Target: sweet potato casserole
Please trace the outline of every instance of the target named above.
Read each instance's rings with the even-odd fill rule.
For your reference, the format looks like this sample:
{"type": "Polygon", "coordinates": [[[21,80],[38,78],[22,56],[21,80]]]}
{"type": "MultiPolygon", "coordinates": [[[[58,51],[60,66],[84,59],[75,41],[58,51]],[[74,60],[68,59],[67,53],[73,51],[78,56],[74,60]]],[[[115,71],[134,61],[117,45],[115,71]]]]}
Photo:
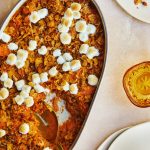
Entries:
{"type": "Polygon", "coordinates": [[[90,0],[27,0],[13,16],[4,31],[0,31],[0,149],[15,150],[54,150],[60,148],[66,150],[70,148],[80,130],[88,111],[96,89],[99,78],[101,74],[104,61],[105,37],[102,23],[98,12],[93,4],[90,0]],[[39,122],[34,114],[36,113],[41,114],[46,109],[45,102],[50,105],[58,117],[59,127],[57,139],[51,142],[46,140],[38,130],[39,122]]]}

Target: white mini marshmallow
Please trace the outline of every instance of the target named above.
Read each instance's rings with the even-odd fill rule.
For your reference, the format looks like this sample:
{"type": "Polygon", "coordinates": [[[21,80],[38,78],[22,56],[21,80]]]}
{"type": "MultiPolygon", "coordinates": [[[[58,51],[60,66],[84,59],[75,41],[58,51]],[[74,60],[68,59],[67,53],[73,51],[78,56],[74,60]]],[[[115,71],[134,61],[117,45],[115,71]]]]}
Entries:
{"type": "Polygon", "coordinates": [[[52,67],[49,71],[50,76],[53,77],[57,75],[58,73],[58,71],[56,67],[52,67]]]}
{"type": "Polygon", "coordinates": [[[15,102],[19,105],[22,105],[24,102],[24,98],[22,96],[18,95],[14,98],[15,102]]]}
{"type": "Polygon", "coordinates": [[[1,38],[3,42],[7,43],[11,40],[11,36],[3,32],[1,38]]]}
{"type": "Polygon", "coordinates": [[[82,44],[79,50],[80,54],[87,54],[89,47],[89,45],[87,44],[82,44]]]}
{"type": "Polygon", "coordinates": [[[75,72],[76,71],[77,71],[81,68],[81,64],[80,60],[74,60],[72,61],[71,62],[71,70],[75,72]]]}
{"type": "Polygon", "coordinates": [[[93,59],[95,57],[100,55],[100,54],[99,50],[94,47],[89,47],[87,54],[86,54],[89,59],[93,59]]]}
{"type": "Polygon", "coordinates": [[[1,88],[0,91],[0,100],[4,100],[5,99],[9,96],[9,92],[8,89],[4,88],[1,88]]]}
{"type": "Polygon", "coordinates": [[[4,82],[4,87],[9,88],[9,89],[12,88],[13,84],[13,80],[9,78],[5,81],[4,82]]]}
{"type": "Polygon", "coordinates": [[[25,81],[24,80],[20,80],[16,82],[15,83],[16,87],[18,91],[21,91],[24,85],[25,85],[25,81]]]}
{"type": "Polygon", "coordinates": [[[61,24],[69,28],[70,26],[71,28],[72,23],[72,19],[65,17],[63,17],[61,22],[63,23],[61,24]]]}
{"type": "Polygon", "coordinates": [[[41,55],[45,55],[48,51],[46,47],[47,46],[42,46],[39,50],[38,48],[38,53],[41,55]]]}
{"type": "Polygon", "coordinates": [[[57,63],[59,64],[62,64],[66,62],[63,56],[59,56],[57,59],[57,63]]]}
{"type": "Polygon", "coordinates": [[[79,12],[73,12],[73,18],[76,19],[76,20],[81,18],[81,13],[79,12]]]}
{"type": "Polygon", "coordinates": [[[79,37],[80,41],[85,42],[87,42],[89,39],[88,33],[87,32],[83,33],[85,32],[81,33],[80,32],[79,37]]]}
{"type": "Polygon", "coordinates": [[[78,89],[77,84],[71,84],[70,87],[69,91],[71,92],[69,93],[76,95],[78,93],[78,89]]]}
{"type": "Polygon", "coordinates": [[[73,59],[72,55],[69,53],[64,53],[63,56],[66,61],[72,61],[73,59]]]}
{"type": "Polygon", "coordinates": [[[66,25],[60,24],[58,26],[58,31],[61,33],[67,33],[69,31],[69,27],[64,26],[66,25]]]}
{"type": "Polygon", "coordinates": [[[26,92],[26,93],[30,93],[32,87],[28,85],[24,85],[22,88],[22,90],[26,92]]]}
{"type": "Polygon", "coordinates": [[[37,73],[32,75],[32,79],[33,83],[37,84],[41,82],[40,77],[41,76],[37,73]]]}
{"type": "Polygon", "coordinates": [[[27,134],[28,133],[30,129],[29,124],[25,123],[23,123],[19,128],[19,133],[23,134],[27,134]]]}
{"type": "Polygon", "coordinates": [[[29,43],[29,47],[27,48],[31,51],[34,51],[37,47],[37,41],[33,40],[30,40],[29,43]]]}
{"type": "Polygon", "coordinates": [[[17,59],[16,66],[19,70],[20,69],[24,67],[25,66],[25,62],[24,61],[19,59],[18,61],[17,59]]]}
{"type": "Polygon", "coordinates": [[[65,82],[65,83],[62,87],[64,91],[69,91],[70,87],[69,83],[67,82],[65,82]]]}
{"type": "Polygon", "coordinates": [[[0,138],[4,137],[6,135],[6,131],[2,129],[0,129],[0,138]]]}
{"type": "Polygon", "coordinates": [[[17,59],[22,61],[26,61],[26,60],[28,57],[28,51],[21,49],[20,48],[17,52],[17,59]]]}
{"type": "Polygon", "coordinates": [[[5,81],[8,79],[8,73],[7,72],[3,72],[1,76],[0,77],[0,81],[4,82],[5,81]]]}
{"type": "Polygon", "coordinates": [[[94,75],[89,75],[88,78],[88,84],[92,86],[96,86],[98,82],[98,78],[94,75]]]}
{"type": "Polygon", "coordinates": [[[72,12],[71,8],[69,8],[65,11],[64,16],[65,17],[71,19],[73,19],[73,10],[72,12]]]}
{"type": "Polygon", "coordinates": [[[65,62],[62,67],[62,69],[65,73],[66,72],[71,70],[71,67],[70,62],[65,62]]]}
{"type": "Polygon", "coordinates": [[[71,7],[72,11],[76,11],[77,12],[81,10],[81,4],[79,3],[73,2],[71,5],[71,7]]]}
{"type": "Polygon", "coordinates": [[[17,50],[18,49],[18,45],[17,44],[12,42],[13,43],[9,43],[8,45],[8,49],[14,51],[12,50],[17,50]]]}
{"type": "Polygon", "coordinates": [[[40,19],[44,19],[47,15],[48,17],[48,9],[46,8],[44,8],[37,11],[37,12],[40,18],[40,19]]]}
{"type": "Polygon", "coordinates": [[[77,32],[86,32],[87,26],[86,21],[84,20],[79,20],[78,22],[77,20],[75,27],[77,32]]]}
{"type": "Polygon", "coordinates": [[[92,24],[88,24],[87,27],[87,33],[90,34],[94,34],[96,31],[96,27],[92,24]]]}
{"type": "Polygon", "coordinates": [[[48,73],[46,72],[42,73],[40,75],[41,82],[43,82],[43,83],[48,81],[48,73]]]}
{"type": "Polygon", "coordinates": [[[53,51],[53,56],[56,57],[62,56],[61,55],[61,50],[59,49],[57,49],[53,51]]]}
{"type": "Polygon", "coordinates": [[[45,91],[45,89],[40,85],[38,84],[34,86],[34,88],[37,93],[41,93],[45,91]]]}
{"type": "Polygon", "coordinates": [[[12,54],[9,54],[7,58],[6,63],[10,65],[15,65],[16,64],[17,58],[15,54],[11,53],[12,54]]]}
{"type": "Polygon", "coordinates": [[[20,96],[24,97],[22,98],[27,98],[29,95],[30,94],[23,90],[20,92],[20,96]]]}
{"type": "Polygon", "coordinates": [[[29,17],[30,22],[36,24],[40,19],[40,15],[37,13],[39,12],[33,11],[29,17]]]}
{"type": "Polygon", "coordinates": [[[68,33],[61,33],[60,35],[60,39],[62,44],[67,45],[71,43],[71,35],[68,33]]]}
{"type": "Polygon", "coordinates": [[[33,97],[29,96],[25,99],[25,101],[24,102],[27,108],[28,107],[32,107],[34,104],[34,102],[33,97]]]}

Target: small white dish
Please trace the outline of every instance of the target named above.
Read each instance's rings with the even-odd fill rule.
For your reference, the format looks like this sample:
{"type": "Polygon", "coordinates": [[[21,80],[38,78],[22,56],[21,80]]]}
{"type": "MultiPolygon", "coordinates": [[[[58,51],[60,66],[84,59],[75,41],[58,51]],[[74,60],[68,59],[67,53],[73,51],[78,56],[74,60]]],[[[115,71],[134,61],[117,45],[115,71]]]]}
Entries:
{"type": "Polygon", "coordinates": [[[114,141],[111,145],[108,150],[150,150],[150,122],[146,122],[146,123],[141,124],[133,127],[129,129],[124,132],[119,136],[114,141]]]}
{"type": "Polygon", "coordinates": [[[146,1],[148,5],[146,6],[141,5],[143,4],[136,5],[134,4],[134,0],[116,0],[121,7],[128,13],[132,16],[138,19],[139,20],[144,21],[142,22],[150,23],[150,0],[144,0],[146,1]]]}
{"type": "Polygon", "coordinates": [[[108,149],[113,141],[121,134],[129,128],[124,128],[122,129],[118,131],[117,131],[111,135],[99,146],[97,150],[108,150],[108,149]]]}

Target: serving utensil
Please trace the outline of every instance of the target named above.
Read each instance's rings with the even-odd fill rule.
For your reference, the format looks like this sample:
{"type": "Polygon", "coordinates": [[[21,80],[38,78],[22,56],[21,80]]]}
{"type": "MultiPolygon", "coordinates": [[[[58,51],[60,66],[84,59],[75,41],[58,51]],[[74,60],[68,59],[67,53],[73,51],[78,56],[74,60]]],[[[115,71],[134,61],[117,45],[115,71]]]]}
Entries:
{"type": "Polygon", "coordinates": [[[40,123],[39,127],[38,127],[42,135],[46,140],[51,141],[55,141],[56,137],[57,137],[58,129],[58,120],[56,115],[54,111],[52,111],[52,110],[46,103],[45,106],[46,104],[46,109],[41,115],[37,113],[35,113],[35,115],[39,121],[40,123]]]}

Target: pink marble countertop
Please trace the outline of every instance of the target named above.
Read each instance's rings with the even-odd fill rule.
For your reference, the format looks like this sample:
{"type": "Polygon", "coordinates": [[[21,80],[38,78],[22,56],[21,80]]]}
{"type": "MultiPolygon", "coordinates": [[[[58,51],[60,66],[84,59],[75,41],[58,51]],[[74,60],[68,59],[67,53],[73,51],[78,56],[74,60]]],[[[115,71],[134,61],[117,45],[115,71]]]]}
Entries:
{"type": "MultiPolygon", "coordinates": [[[[131,17],[120,8],[114,0],[97,0],[98,3],[103,13],[105,20],[108,32],[108,50],[107,61],[105,70],[101,84],[93,107],[86,124],[77,144],[74,148],[74,150],[95,150],[102,141],[115,131],[122,128],[144,122],[150,120],[150,108],[141,109],[135,106],[130,102],[125,94],[122,84],[122,79],[124,74],[127,69],[136,64],[141,62],[150,60],[150,25],[141,22],[131,17]]],[[[18,0],[0,0],[1,13],[0,14],[0,24],[3,20],[5,18],[12,7],[18,0]]]]}

